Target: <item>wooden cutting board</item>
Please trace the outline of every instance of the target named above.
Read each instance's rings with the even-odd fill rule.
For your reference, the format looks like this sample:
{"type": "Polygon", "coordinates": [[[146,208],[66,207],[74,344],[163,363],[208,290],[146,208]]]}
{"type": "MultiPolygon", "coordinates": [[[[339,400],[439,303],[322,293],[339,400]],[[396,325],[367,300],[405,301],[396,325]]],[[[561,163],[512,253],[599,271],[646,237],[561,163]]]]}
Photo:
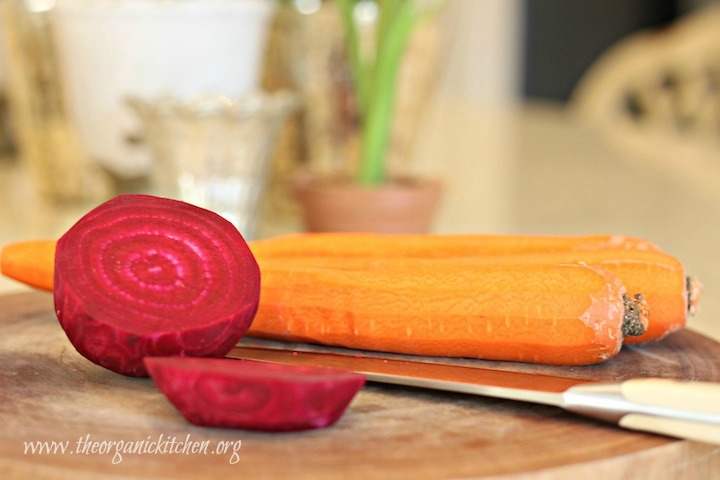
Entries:
{"type": "MultiPolygon", "coordinates": [[[[510,479],[720,479],[720,447],[627,431],[547,407],[472,396],[372,384],[360,392],[341,421],[328,429],[295,433],[263,433],[195,427],[188,424],[156,389],[151,380],[126,378],[92,364],[77,354],[54,318],[51,295],[39,292],[0,297],[0,479],[93,479],[224,478],[377,479],[495,478],[510,479]],[[68,442],[65,454],[25,453],[25,442],[37,441],[68,442]],[[136,453],[123,453],[120,462],[109,442],[138,445],[136,453]],[[176,448],[180,453],[153,452],[152,441],[166,449],[176,448]],[[182,453],[183,446],[197,442],[198,453],[182,453]]],[[[651,376],[699,380],[720,381],[720,344],[686,329],[655,344],[625,349],[619,356],[603,364],[589,367],[562,368],[464,360],[460,363],[601,380],[651,376]]]]}

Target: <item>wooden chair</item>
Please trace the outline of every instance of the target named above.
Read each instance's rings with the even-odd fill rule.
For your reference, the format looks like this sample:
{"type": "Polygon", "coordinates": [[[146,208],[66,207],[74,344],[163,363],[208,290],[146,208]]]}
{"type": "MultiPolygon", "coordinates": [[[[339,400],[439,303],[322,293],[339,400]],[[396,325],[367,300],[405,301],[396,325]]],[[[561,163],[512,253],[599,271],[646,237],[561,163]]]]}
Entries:
{"type": "Polygon", "coordinates": [[[570,109],[582,120],[605,136],[610,143],[622,152],[647,161],[684,177],[720,197],[720,5],[714,5],[687,15],[665,29],[641,32],[621,41],[601,56],[582,78],[571,99],[570,109]]]}

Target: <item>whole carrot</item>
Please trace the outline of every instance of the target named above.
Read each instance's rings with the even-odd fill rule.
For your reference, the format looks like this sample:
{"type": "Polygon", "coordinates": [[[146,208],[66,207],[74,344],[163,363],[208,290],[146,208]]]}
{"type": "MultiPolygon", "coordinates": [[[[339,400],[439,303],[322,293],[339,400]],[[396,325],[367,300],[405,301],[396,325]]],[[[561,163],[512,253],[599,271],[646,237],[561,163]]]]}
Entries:
{"type": "MultiPolygon", "coordinates": [[[[254,242],[251,246],[262,269],[274,264],[332,268],[368,270],[381,264],[388,268],[391,264],[398,268],[413,268],[408,263],[444,261],[496,264],[588,263],[603,267],[616,273],[631,293],[643,292],[648,302],[650,311],[648,331],[639,337],[627,337],[626,342],[635,343],[658,339],[682,327],[698,302],[700,289],[699,283],[685,279],[683,265],[675,258],[662,252],[653,243],[631,237],[601,235],[587,236],[457,235],[404,235],[340,234],[299,234],[254,242]]],[[[50,239],[17,243],[6,246],[2,253],[2,274],[42,289],[52,290],[52,259],[56,243],[50,239]]]]}
{"type": "Polygon", "coordinates": [[[407,272],[430,271],[439,263],[450,263],[462,268],[472,269],[477,266],[494,265],[510,266],[515,265],[547,265],[569,263],[583,263],[604,268],[617,275],[630,294],[643,293],[649,308],[649,325],[646,333],[638,337],[627,337],[625,343],[636,343],[659,339],[685,326],[689,313],[697,302],[697,290],[692,282],[689,288],[682,263],[672,256],[657,250],[634,250],[626,248],[617,248],[533,253],[506,255],[478,255],[470,257],[427,258],[347,257],[333,256],[268,258],[261,260],[262,269],[290,267],[297,269],[318,268],[353,271],[403,271],[407,272]]]}
{"type": "Polygon", "coordinates": [[[619,351],[625,334],[641,334],[644,330],[644,307],[640,296],[633,301],[625,295],[625,288],[615,275],[601,268],[581,265],[463,266],[438,262],[432,269],[403,272],[396,270],[350,271],[269,266],[263,270],[263,285],[260,307],[248,335],[287,341],[312,342],[353,348],[435,356],[454,356],[562,365],[580,365],[596,363],[612,357],[619,351]]]}
{"type": "Polygon", "coordinates": [[[535,253],[561,251],[582,251],[604,249],[661,250],[654,244],[646,240],[622,235],[537,235],[467,234],[433,235],[420,234],[392,235],[364,233],[304,233],[277,237],[253,242],[250,246],[258,261],[266,258],[328,256],[337,257],[383,257],[396,258],[401,257],[436,258],[535,253]]]}
{"type": "MultiPolygon", "coordinates": [[[[287,235],[253,242],[249,245],[258,261],[288,257],[386,257],[393,258],[406,257],[429,258],[464,257],[488,255],[500,255],[563,251],[583,251],[603,249],[660,250],[654,243],[633,237],[614,235],[559,236],[545,235],[487,235],[477,234],[455,235],[396,235],[337,233],[287,235]]],[[[52,291],[52,286],[55,240],[29,240],[6,245],[2,251],[1,270],[4,275],[37,288],[52,291]]]]}

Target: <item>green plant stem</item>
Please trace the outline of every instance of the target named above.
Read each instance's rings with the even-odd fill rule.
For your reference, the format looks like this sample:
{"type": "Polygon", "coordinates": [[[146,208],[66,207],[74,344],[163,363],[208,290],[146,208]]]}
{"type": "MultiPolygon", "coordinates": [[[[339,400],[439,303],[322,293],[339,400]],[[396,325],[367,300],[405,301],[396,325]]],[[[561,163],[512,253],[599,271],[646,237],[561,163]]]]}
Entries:
{"type": "Polygon", "coordinates": [[[398,72],[408,40],[419,16],[415,10],[413,0],[399,0],[392,12],[382,11],[390,17],[381,20],[382,28],[377,42],[378,46],[375,67],[372,73],[372,80],[363,119],[360,159],[359,180],[364,185],[376,185],[383,182],[386,177],[385,161],[391,133],[398,72]]]}
{"type": "Polygon", "coordinates": [[[382,48],[383,43],[387,37],[389,28],[389,25],[392,25],[392,21],[395,17],[398,7],[403,0],[376,0],[379,6],[380,15],[378,21],[376,43],[376,50],[382,48]]]}
{"type": "Polygon", "coordinates": [[[355,15],[356,0],[335,0],[337,6],[340,12],[345,31],[346,48],[353,76],[357,103],[361,117],[365,113],[367,106],[367,101],[371,71],[371,66],[366,63],[363,58],[361,40],[355,20],[355,15]]]}

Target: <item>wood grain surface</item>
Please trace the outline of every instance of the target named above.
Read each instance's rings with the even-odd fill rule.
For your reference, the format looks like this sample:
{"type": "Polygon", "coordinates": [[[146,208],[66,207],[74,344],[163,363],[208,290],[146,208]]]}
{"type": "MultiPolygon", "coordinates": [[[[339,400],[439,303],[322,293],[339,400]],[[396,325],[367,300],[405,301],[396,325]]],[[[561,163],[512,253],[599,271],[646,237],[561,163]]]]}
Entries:
{"type": "MultiPolygon", "coordinates": [[[[480,478],[487,479],[715,479],[720,478],[720,447],[632,432],[569,414],[555,408],[473,396],[373,384],[364,387],[339,423],[327,429],[295,433],[264,433],[195,427],[188,424],[157,390],[151,380],[126,378],[92,364],[75,352],[55,318],[50,294],[37,293],[0,296],[0,479],[125,479],[203,478],[398,479],[480,478]],[[92,453],[78,448],[79,438],[94,442],[183,441],[209,442],[205,453],[123,453],[119,462],[113,451],[92,453]],[[27,454],[24,442],[38,441],[69,442],[65,454],[27,454]],[[242,442],[235,458],[231,450],[218,454],[213,452],[222,442],[242,442]]],[[[686,329],[658,343],[624,349],[618,357],[597,366],[568,368],[460,360],[454,362],[506,370],[531,371],[587,379],[624,379],[643,376],[720,381],[720,344],[686,329]]]]}

